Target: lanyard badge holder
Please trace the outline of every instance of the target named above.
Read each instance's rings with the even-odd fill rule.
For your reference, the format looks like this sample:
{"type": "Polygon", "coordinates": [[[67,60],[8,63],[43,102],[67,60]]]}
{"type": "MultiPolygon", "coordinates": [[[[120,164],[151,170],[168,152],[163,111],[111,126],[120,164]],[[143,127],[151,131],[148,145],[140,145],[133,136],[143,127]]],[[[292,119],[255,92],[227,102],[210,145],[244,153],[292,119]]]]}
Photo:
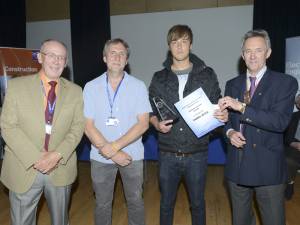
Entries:
{"type": "Polygon", "coordinates": [[[113,99],[112,100],[108,89],[108,77],[106,74],[106,90],[109,103],[110,109],[110,117],[107,118],[106,123],[105,121],[106,126],[118,126],[119,122],[120,122],[119,119],[113,116],[113,105],[118,92],[124,78],[124,76],[123,75],[122,79],[118,85],[113,97],[113,99]]]}

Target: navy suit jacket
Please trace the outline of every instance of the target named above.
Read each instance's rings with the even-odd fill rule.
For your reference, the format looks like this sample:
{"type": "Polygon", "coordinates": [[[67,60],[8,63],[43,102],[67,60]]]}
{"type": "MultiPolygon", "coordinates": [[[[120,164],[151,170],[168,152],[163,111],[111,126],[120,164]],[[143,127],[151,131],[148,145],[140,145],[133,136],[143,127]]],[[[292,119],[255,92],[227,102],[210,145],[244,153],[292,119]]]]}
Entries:
{"type": "MultiPolygon", "coordinates": [[[[225,133],[229,128],[239,131],[241,122],[243,125],[243,133],[246,139],[246,144],[242,149],[238,149],[230,144],[228,145],[227,162],[225,169],[225,177],[229,180],[238,184],[250,186],[273,185],[284,183],[287,178],[285,157],[284,152],[283,133],[289,123],[293,109],[295,95],[298,89],[297,80],[291,76],[268,70],[267,70],[259,83],[251,100],[243,114],[233,111],[229,111],[229,120],[225,127],[225,133]]],[[[225,96],[230,96],[244,103],[244,95],[246,88],[246,73],[226,82],[225,96]]]]}

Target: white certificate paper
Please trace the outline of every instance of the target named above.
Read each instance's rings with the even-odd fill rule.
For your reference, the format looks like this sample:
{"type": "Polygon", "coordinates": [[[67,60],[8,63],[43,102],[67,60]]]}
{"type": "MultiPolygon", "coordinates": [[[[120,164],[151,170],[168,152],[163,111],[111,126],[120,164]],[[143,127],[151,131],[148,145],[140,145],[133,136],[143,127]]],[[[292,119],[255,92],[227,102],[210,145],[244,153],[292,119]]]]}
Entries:
{"type": "Polygon", "coordinates": [[[218,108],[218,105],[213,105],[208,98],[204,92],[202,88],[199,88],[175,104],[175,106],[185,121],[189,126],[198,138],[206,134],[217,127],[224,125],[225,124],[221,122],[213,116],[214,111],[218,108]]]}

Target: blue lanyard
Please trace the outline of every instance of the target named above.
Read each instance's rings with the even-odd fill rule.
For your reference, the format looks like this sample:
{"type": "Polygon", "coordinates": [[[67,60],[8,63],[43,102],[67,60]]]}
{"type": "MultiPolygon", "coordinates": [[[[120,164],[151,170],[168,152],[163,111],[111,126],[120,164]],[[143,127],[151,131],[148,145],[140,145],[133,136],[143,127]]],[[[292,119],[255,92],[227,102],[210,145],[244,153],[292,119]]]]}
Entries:
{"type": "Polygon", "coordinates": [[[56,99],[51,106],[50,102],[48,102],[48,110],[51,115],[55,114],[54,113],[56,101],[56,99]]]}
{"type": "Polygon", "coordinates": [[[108,87],[108,77],[106,73],[106,90],[109,103],[110,107],[110,115],[112,118],[113,103],[114,105],[115,99],[116,97],[119,89],[121,85],[125,75],[123,75],[123,76],[117,87],[113,97],[113,99],[111,99],[111,98],[108,87]]]}
{"type": "MultiPolygon", "coordinates": [[[[47,101],[49,114],[52,116],[54,113],[56,102],[56,98],[55,100],[52,105],[51,103],[47,101]]],[[[46,98],[47,98],[45,88],[43,83],[41,79],[41,84],[43,93],[46,98]]]]}

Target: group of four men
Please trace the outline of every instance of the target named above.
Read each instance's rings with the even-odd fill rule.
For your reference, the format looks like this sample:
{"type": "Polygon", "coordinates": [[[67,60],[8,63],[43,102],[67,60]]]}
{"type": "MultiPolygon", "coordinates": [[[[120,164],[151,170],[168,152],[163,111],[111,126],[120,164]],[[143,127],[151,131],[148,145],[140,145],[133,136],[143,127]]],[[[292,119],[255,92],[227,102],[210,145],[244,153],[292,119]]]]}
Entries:
{"type": "Polygon", "coordinates": [[[242,56],[247,66],[247,73],[233,79],[226,84],[225,97],[221,98],[221,93],[215,72],[195,55],[191,53],[193,38],[192,30],[187,25],[175,25],[169,31],[167,38],[170,53],[164,63],[164,69],[154,74],[149,89],[149,97],[145,84],[124,71],[130,52],[128,44],[120,38],[107,41],[103,50],[103,59],[107,66],[107,72],[87,83],[82,94],[78,86],[60,77],[67,62],[67,51],[65,45],[56,40],[47,40],[42,44],[38,58],[42,67],[38,74],[13,79],[9,82],[1,116],[1,129],[6,145],[0,180],[9,188],[12,225],[32,225],[36,223],[37,205],[43,191],[48,204],[53,225],[69,225],[68,214],[71,186],[76,177],[76,154],[75,149],[81,138],[84,131],[92,143],[91,156],[91,174],[96,201],[95,214],[95,225],[111,225],[113,195],[116,172],[120,171],[128,208],[128,225],[145,225],[143,193],[143,146],[141,140],[142,134],[149,128],[149,120],[158,132],[159,150],[159,181],[161,193],[160,218],[160,225],[172,225],[177,189],[182,176],[185,181],[189,197],[193,225],[205,225],[205,207],[204,194],[207,166],[207,153],[209,134],[199,138],[195,136],[183,119],[161,121],[157,109],[152,101],[152,97],[160,97],[176,112],[174,104],[197,89],[201,87],[212,103],[220,105],[213,115],[219,120],[226,123],[225,132],[229,141],[225,174],[228,183],[232,204],[234,225],[255,225],[255,217],[252,210],[252,195],[255,190],[264,225],[285,225],[284,206],[284,191],[286,176],[282,134],[288,124],[292,113],[294,96],[297,90],[297,81],[290,76],[274,72],[266,68],[266,61],[271,53],[270,41],[267,33],[262,30],[249,31],[244,37],[242,47],[242,56]]]}

